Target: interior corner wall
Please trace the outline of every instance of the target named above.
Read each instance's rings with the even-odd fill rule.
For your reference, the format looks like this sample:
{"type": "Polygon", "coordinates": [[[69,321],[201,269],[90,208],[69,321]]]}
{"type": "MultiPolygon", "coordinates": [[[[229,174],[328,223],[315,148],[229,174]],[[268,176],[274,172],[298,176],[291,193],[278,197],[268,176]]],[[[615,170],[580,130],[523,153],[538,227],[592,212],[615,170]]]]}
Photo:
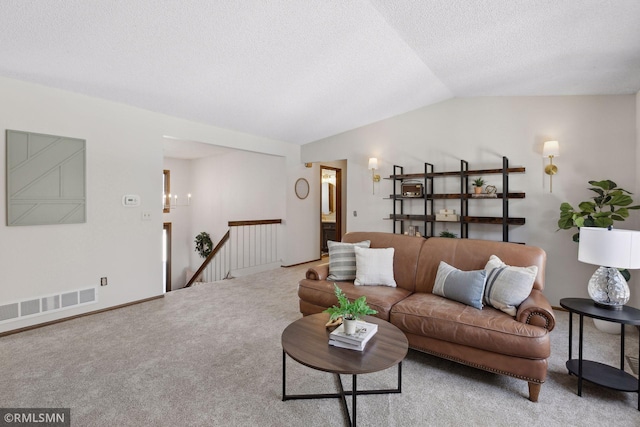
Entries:
{"type": "MultiPolygon", "coordinates": [[[[6,128],[86,139],[87,222],[82,224],[8,227],[6,223],[6,210],[2,209],[0,215],[0,304],[97,286],[97,303],[0,324],[0,331],[11,330],[162,294],[161,247],[161,203],[162,137],[149,123],[149,113],[139,110],[67,92],[3,78],[0,82],[0,130],[5,141],[6,128]],[[123,207],[122,196],[130,194],[140,195],[141,204],[137,207],[123,207]],[[108,277],[108,286],[99,287],[101,277],[108,277]],[[142,212],[151,212],[151,220],[143,220],[142,212]]],[[[4,206],[6,199],[5,148],[0,151],[0,161],[3,171],[0,175],[0,198],[4,206]]]]}
{"type": "MultiPolygon", "coordinates": [[[[527,173],[510,175],[510,191],[524,191],[527,198],[510,200],[510,216],[526,218],[526,225],[510,227],[510,240],[541,247],[548,253],[545,294],[555,307],[563,297],[587,297],[586,285],[595,268],[577,261],[577,246],[571,239],[572,231],[556,230],[560,204],[565,201],[575,205],[591,197],[588,180],[611,179],[624,188],[635,189],[637,177],[636,147],[638,143],[636,125],[638,118],[636,110],[637,95],[614,96],[492,97],[453,99],[302,146],[302,162],[346,159],[349,165],[347,195],[348,231],[392,231],[392,222],[386,219],[393,209],[388,195],[392,193],[392,181],[383,179],[371,193],[371,171],[367,169],[368,157],[378,157],[380,176],[387,177],[393,173],[393,165],[403,165],[405,173],[419,173],[424,170],[424,162],[434,163],[435,171],[460,170],[460,159],[468,160],[470,169],[500,168],[502,156],[508,156],[511,166],[524,166],[527,173]],[[554,160],[559,173],[553,177],[553,192],[549,191],[549,176],[544,174],[544,166],[549,160],[542,157],[543,142],[554,138],[560,141],[560,157],[554,160]]],[[[470,225],[470,237],[501,240],[500,226],[470,225]]],[[[494,212],[486,199],[470,206],[475,215],[494,212]]],[[[485,180],[501,189],[501,180],[498,175],[486,175],[485,180]]],[[[459,209],[459,201],[446,201],[437,208],[459,209]]],[[[450,231],[459,233],[459,225],[437,224],[437,231],[448,225],[450,231]]],[[[447,183],[436,186],[436,192],[456,192],[460,190],[444,188],[447,183]]],[[[419,213],[420,208],[413,206],[408,213],[419,213]]],[[[634,226],[631,219],[625,226],[634,226]]]]}
{"type": "MultiPolygon", "coordinates": [[[[268,155],[238,150],[223,154],[191,160],[192,205],[190,209],[191,221],[188,238],[190,246],[190,268],[195,271],[203,261],[193,249],[193,243],[195,236],[204,231],[210,234],[215,246],[229,229],[228,221],[241,221],[275,219],[286,219],[286,159],[282,156],[268,155]]],[[[284,241],[279,239],[279,248],[280,258],[284,259],[284,241]]]]}
{"type": "MultiPolygon", "coordinates": [[[[293,260],[308,261],[313,247],[306,238],[311,221],[298,206],[289,205],[295,179],[301,167],[299,146],[202,124],[87,96],[12,79],[0,78],[0,130],[5,141],[6,129],[20,130],[81,138],[87,140],[87,222],[83,224],[6,227],[6,208],[0,211],[0,305],[98,285],[101,277],[108,277],[108,286],[98,288],[97,303],[0,324],[0,333],[161,295],[164,291],[162,284],[162,202],[163,136],[170,136],[285,157],[285,170],[280,172],[287,187],[287,206],[280,204],[278,213],[286,211],[285,228],[290,227],[296,234],[285,231],[285,254],[293,260]],[[142,201],[140,207],[123,207],[122,196],[137,193],[142,201]],[[150,214],[151,220],[142,220],[143,212],[150,214]]],[[[6,151],[3,147],[0,151],[0,200],[6,204],[6,151]]]]}
{"type": "MultiPolygon", "coordinates": [[[[640,308],[640,277],[640,270],[631,271],[632,278],[630,282],[631,292],[630,300],[628,304],[636,308],[640,308]]],[[[636,135],[635,162],[636,165],[640,165],[640,91],[635,94],[635,113],[636,135]]],[[[637,195],[635,200],[636,204],[640,204],[640,168],[636,166],[635,173],[635,189],[634,193],[637,195]]],[[[640,218],[636,218],[633,229],[640,230],[640,218]]]]}

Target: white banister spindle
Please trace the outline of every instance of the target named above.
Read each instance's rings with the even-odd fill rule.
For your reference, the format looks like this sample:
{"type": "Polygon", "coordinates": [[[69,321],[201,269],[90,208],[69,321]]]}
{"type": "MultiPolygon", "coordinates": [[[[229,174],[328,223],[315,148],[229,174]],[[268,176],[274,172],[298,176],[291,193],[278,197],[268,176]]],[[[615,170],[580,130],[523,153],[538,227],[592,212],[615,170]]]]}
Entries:
{"type": "Polygon", "coordinates": [[[222,280],[231,276],[240,276],[268,270],[280,266],[280,251],[279,230],[280,220],[246,221],[229,222],[230,232],[229,238],[211,260],[203,272],[203,280],[210,282],[222,280]]]}

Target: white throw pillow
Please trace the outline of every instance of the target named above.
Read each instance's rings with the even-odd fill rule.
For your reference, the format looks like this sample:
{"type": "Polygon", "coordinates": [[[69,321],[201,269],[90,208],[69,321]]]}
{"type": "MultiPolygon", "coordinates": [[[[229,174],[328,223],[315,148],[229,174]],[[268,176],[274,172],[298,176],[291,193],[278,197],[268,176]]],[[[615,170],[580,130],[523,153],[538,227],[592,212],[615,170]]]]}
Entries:
{"type": "Polygon", "coordinates": [[[393,287],[397,286],[394,277],[393,268],[394,248],[384,248],[380,249],[362,248],[357,246],[354,248],[356,259],[356,277],[353,285],[381,285],[393,287]]]}
{"type": "Polygon", "coordinates": [[[489,305],[506,313],[512,316],[516,316],[518,306],[530,295],[538,270],[538,266],[521,267],[509,266],[504,263],[498,256],[492,255],[486,265],[485,269],[487,276],[484,294],[484,300],[485,304],[489,305]]]}

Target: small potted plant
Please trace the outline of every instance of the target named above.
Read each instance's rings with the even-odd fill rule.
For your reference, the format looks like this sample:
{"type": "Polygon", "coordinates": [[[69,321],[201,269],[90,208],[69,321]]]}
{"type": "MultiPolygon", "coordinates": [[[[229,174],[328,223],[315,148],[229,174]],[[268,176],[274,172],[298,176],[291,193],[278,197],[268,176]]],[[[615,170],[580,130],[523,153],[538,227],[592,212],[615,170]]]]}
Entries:
{"type": "Polygon", "coordinates": [[[481,194],[483,185],[486,183],[482,177],[480,177],[475,179],[474,179],[472,184],[474,187],[475,194],[481,194]]]}
{"type": "Polygon", "coordinates": [[[441,237],[448,238],[457,238],[457,234],[447,231],[442,231],[439,236],[441,237]]]}
{"type": "Polygon", "coordinates": [[[335,305],[323,311],[330,314],[330,322],[341,317],[343,318],[345,333],[349,335],[355,333],[356,321],[366,315],[372,315],[377,313],[377,311],[370,308],[366,303],[366,297],[362,296],[351,302],[348,299],[341,289],[334,283],[335,294],[338,300],[338,306],[335,305]]]}

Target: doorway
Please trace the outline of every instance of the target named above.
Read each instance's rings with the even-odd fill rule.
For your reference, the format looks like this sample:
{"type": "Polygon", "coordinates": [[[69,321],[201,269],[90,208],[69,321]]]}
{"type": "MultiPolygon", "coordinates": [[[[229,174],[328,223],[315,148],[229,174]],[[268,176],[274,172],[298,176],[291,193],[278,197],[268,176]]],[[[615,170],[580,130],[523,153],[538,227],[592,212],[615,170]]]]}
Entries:
{"type": "Polygon", "coordinates": [[[163,223],[163,235],[162,239],[163,243],[163,281],[165,292],[171,292],[171,223],[163,223]]]}
{"type": "Polygon", "coordinates": [[[321,256],[328,254],[328,240],[340,241],[342,234],[342,170],[338,168],[320,165],[321,177],[321,205],[321,222],[320,226],[321,234],[321,256]]]}

